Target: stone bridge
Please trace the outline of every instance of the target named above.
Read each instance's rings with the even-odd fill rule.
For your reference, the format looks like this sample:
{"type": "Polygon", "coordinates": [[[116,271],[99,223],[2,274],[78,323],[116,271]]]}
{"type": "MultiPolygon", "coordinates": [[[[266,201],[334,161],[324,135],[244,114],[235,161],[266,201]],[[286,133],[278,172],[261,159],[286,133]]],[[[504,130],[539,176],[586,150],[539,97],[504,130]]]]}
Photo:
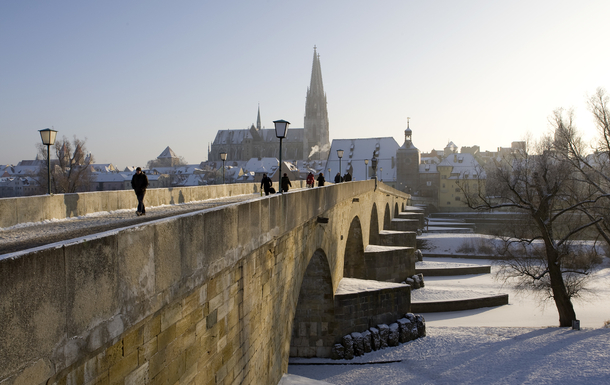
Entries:
{"type": "MultiPolygon", "coordinates": [[[[185,214],[24,252],[0,256],[0,384],[276,384],[287,370],[289,355],[327,357],[333,344],[344,334],[398,318],[410,309],[410,287],[402,285],[375,291],[345,294],[335,293],[343,277],[399,282],[414,273],[415,230],[421,221],[419,214],[399,218],[409,203],[410,196],[371,180],[294,191],[269,197],[256,197],[246,202],[185,214]]],[[[194,190],[180,193],[184,197],[197,196],[194,190]]]]}

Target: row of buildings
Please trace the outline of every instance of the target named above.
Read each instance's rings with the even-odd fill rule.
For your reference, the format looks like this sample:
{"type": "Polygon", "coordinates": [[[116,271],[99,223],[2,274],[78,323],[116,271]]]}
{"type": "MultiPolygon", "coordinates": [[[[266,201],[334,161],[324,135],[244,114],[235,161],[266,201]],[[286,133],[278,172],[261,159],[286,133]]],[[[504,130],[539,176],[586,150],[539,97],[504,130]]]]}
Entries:
{"type": "MultiPolygon", "coordinates": [[[[363,180],[375,176],[385,183],[427,201],[442,210],[458,210],[466,207],[456,182],[476,184],[485,178],[484,166],[492,158],[508,154],[525,144],[516,141],[510,148],[500,148],[495,152],[481,152],[478,146],[458,148],[452,141],[441,150],[433,150],[429,153],[421,153],[414,143],[409,121],[404,132],[404,143],[399,145],[393,137],[353,138],[329,140],[329,124],[326,94],[324,90],[319,53],[314,45],[311,79],[307,90],[303,128],[290,128],[283,142],[282,171],[288,173],[291,179],[304,179],[311,172],[317,175],[322,172],[328,181],[333,181],[336,175],[349,173],[353,180],[363,180]],[[377,167],[373,169],[373,158],[377,167]]],[[[223,183],[259,183],[263,174],[267,174],[275,180],[279,180],[279,148],[274,129],[264,128],[261,123],[261,111],[259,106],[255,123],[244,129],[220,129],[208,149],[208,160],[197,164],[187,164],[168,147],[154,160],[148,163],[147,173],[151,187],[194,186],[223,183]],[[226,161],[222,162],[220,153],[227,154],[226,161]]],[[[43,193],[38,182],[42,160],[21,161],[17,166],[8,165],[0,166],[0,197],[34,195],[43,193]]],[[[99,191],[131,189],[130,182],[135,169],[131,167],[119,170],[111,164],[90,164],[89,169],[91,176],[89,186],[83,186],[82,190],[99,191]]]]}
{"type": "MultiPolygon", "coordinates": [[[[419,198],[443,211],[451,211],[465,208],[462,194],[457,182],[470,184],[470,188],[478,188],[477,184],[486,178],[485,165],[495,159],[523,150],[524,142],[514,142],[510,148],[499,148],[494,152],[489,151],[481,152],[477,146],[459,148],[452,142],[448,143],[443,150],[433,150],[429,153],[421,153],[413,143],[411,129],[407,126],[404,143],[400,147],[393,137],[338,139],[332,141],[326,160],[308,160],[288,159],[282,161],[282,172],[288,173],[291,180],[304,179],[311,172],[317,175],[322,172],[328,181],[333,181],[336,174],[350,174],[353,180],[364,180],[375,176],[385,183],[419,198]],[[372,158],[377,160],[377,168],[373,169],[372,158]],[[343,150],[343,156],[339,159],[337,150],[343,150]]],[[[279,160],[274,157],[252,158],[248,160],[209,160],[196,164],[179,165],[180,159],[168,146],[157,158],[164,164],[173,164],[173,166],[153,167],[145,170],[150,182],[150,188],[205,185],[225,183],[260,183],[264,173],[274,180],[278,180],[279,160]]],[[[0,197],[8,197],[44,194],[37,179],[41,177],[42,160],[25,160],[16,165],[0,165],[0,197]]],[[[87,191],[131,190],[131,180],[136,167],[127,167],[122,170],[111,164],[90,164],[91,181],[87,191]]]]}

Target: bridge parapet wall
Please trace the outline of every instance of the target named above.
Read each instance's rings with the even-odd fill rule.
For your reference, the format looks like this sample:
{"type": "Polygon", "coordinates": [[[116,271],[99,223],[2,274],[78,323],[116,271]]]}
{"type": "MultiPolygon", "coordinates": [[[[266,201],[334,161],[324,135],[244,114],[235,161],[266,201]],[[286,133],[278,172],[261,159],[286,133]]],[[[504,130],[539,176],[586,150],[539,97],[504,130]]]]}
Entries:
{"type": "Polygon", "coordinates": [[[25,383],[71,384],[131,383],[276,383],[287,366],[292,322],[302,278],[310,257],[320,247],[328,249],[331,272],[341,271],[341,235],[350,218],[346,211],[354,197],[384,204],[387,200],[406,199],[399,193],[373,192],[374,181],[365,181],[296,192],[188,214],[100,234],[56,247],[0,257],[0,308],[3,319],[0,330],[0,381],[9,385],[25,383]],[[331,217],[329,227],[321,228],[316,219],[321,215],[331,217]]]}
{"type": "MultiPolygon", "coordinates": [[[[8,198],[0,198],[0,228],[8,227],[23,223],[38,222],[46,220],[70,218],[98,212],[126,209],[135,209],[137,205],[137,198],[132,190],[120,190],[116,191],[89,192],[69,194],[61,194],[8,198]]],[[[246,183],[242,184],[233,184],[152,189],[147,190],[145,198],[145,205],[150,206],[169,205],[245,194],[260,193],[260,183],[246,183]]],[[[305,187],[305,181],[291,181],[293,188],[300,188],[305,187]]],[[[278,189],[277,182],[273,185],[278,189]]]]}

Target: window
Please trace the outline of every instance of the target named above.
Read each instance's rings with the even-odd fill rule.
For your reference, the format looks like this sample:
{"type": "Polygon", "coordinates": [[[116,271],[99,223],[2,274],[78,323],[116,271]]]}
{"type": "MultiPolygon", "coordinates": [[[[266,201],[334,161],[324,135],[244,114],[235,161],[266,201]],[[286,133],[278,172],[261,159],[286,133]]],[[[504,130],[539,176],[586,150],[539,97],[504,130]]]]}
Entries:
{"type": "Polygon", "coordinates": [[[455,201],[460,201],[461,200],[460,196],[456,196],[455,199],[455,201]]]}
{"type": "Polygon", "coordinates": [[[447,179],[447,176],[446,175],[442,175],[441,178],[442,179],[447,179]]]}
{"type": "Polygon", "coordinates": [[[432,182],[431,181],[427,181],[426,184],[427,186],[431,186],[432,184],[432,182]]]}
{"type": "Polygon", "coordinates": [[[460,189],[459,188],[455,188],[455,192],[460,192],[460,189]]]}
{"type": "Polygon", "coordinates": [[[452,203],[449,201],[447,201],[447,205],[450,205],[452,203]]]}
{"type": "Polygon", "coordinates": [[[445,184],[443,182],[442,187],[443,188],[445,188],[445,184]]]}

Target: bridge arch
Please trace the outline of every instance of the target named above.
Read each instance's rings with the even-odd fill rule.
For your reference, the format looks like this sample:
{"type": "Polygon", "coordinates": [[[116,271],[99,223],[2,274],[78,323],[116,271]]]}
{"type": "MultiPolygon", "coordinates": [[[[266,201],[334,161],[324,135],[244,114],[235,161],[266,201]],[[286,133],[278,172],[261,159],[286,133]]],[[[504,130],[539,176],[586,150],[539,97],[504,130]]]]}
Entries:
{"type": "Polygon", "coordinates": [[[397,201],[395,204],[394,211],[394,218],[397,218],[399,214],[399,209],[397,201]]]}
{"type": "Polygon", "coordinates": [[[364,271],[366,268],[364,261],[364,248],[361,223],[359,217],[355,216],[351,222],[346,243],[344,255],[344,266],[343,277],[349,277],[360,278],[364,276],[364,271]]]}
{"type": "Polygon", "coordinates": [[[294,316],[290,346],[290,356],[307,357],[328,357],[334,342],[333,332],[335,328],[333,289],[331,272],[326,253],[321,249],[317,249],[310,260],[303,276],[294,316]]]}
{"type": "Polygon", "coordinates": [[[369,244],[378,245],[380,244],[379,227],[379,223],[377,207],[376,203],[373,203],[371,211],[370,219],[369,234],[369,244]]]}
{"type": "Polygon", "coordinates": [[[392,219],[391,214],[390,207],[389,203],[386,203],[384,215],[383,229],[385,230],[389,230],[391,226],[391,221],[392,219]]]}

